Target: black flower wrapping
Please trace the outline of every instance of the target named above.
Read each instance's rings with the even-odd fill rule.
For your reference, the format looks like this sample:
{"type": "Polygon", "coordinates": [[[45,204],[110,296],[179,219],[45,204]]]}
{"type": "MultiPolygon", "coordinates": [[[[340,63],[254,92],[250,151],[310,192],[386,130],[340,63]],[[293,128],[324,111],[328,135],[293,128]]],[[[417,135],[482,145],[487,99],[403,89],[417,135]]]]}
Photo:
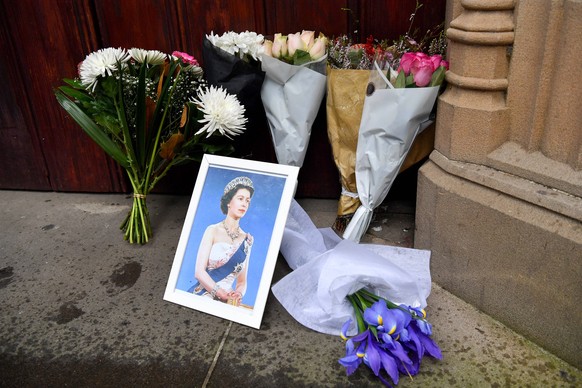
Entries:
{"type": "Polygon", "coordinates": [[[252,59],[248,62],[213,45],[205,36],[203,42],[203,56],[205,76],[209,85],[224,87],[230,93],[236,95],[240,102],[245,108],[245,116],[248,120],[245,132],[235,138],[236,146],[235,156],[253,159],[263,159],[264,155],[258,155],[253,146],[258,143],[253,140],[257,138],[263,138],[269,136],[265,113],[261,99],[260,94],[265,74],[261,69],[261,63],[252,59]]]}

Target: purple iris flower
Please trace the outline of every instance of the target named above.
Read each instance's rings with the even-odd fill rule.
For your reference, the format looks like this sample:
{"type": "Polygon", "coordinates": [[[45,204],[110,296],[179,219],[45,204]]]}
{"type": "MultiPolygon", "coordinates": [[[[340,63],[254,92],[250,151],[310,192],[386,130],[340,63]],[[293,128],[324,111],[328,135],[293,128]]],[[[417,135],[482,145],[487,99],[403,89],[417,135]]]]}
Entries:
{"type": "Polygon", "coordinates": [[[419,328],[422,332],[423,333],[429,336],[432,335],[432,325],[423,318],[426,318],[426,313],[424,309],[418,308],[408,307],[408,308],[411,312],[412,313],[423,319],[418,319],[416,323],[419,328]]]}
{"type": "Polygon", "coordinates": [[[421,361],[425,354],[425,353],[437,359],[442,359],[442,354],[437,344],[427,335],[422,331],[421,327],[424,327],[421,320],[413,319],[407,329],[408,329],[409,340],[405,342],[402,342],[403,347],[410,357],[412,364],[405,370],[399,364],[399,368],[404,373],[408,372],[412,375],[416,375],[419,371],[421,361]]]}
{"type": "Polygon", "coordinates": [[[414,319],[409,326],[409,332],[416,334],[420,341],[424,350],[431,356],[437,359],[442,360],[442,354],[440,349],[436,343],[432,340],[428,334],[426,334],[426,328],[431,326],[428,322],[416,319],[414,319]]]}
{"type": "MultiPolygon", "coordinates": [[[[368,329],[347,340],[346,345],[346,356],[340,359],[338,362],[346,368],[346,372],[349,376],[357,369],[362,362],[372,370],[375,375],[379,377],[387,385],[391,384],[380,374],[383,368],[396,385],[399,379],[398,362],[399,362],[393,354],[385,348],[383,343],[368,329]]],[[[393,341],[397,343],[396,348],[403,352],[402,346],[397,341],[393,341]]],[[[397,353],[410,363],[406,355],[397,351],[397,353]]]]}
{"type": "Polygon", "coordinates": [[[347,333],[348,330],[352,322],[352,319],[348,319],[343,325],[341,331],[340,337],[344,340],[346,341],[348,340],[347,333]]]}
{"type": "Polygon", "coordinates": [[[346,372],[348,376],[355,372],[355,371],[364,360],[366,344],[365,342],[361,342],[356,349],[353,339],[348,339],[346,343],[346,354],[343,358],[339,359],[339,363],[346,368],[346,372]]]}
{"type": "Polygon", "coordinates": [[[390,311],[387,307],[386,302],[382,299],[380,299],[364,311],[363,316],[364,320],[368,325],[377,326],[381,331],[380,327],[383,327],[385,321],[389,320],[390,311]]]}
{"type": "Polygon", "coordinates": [[[410,315],[403,311],[398,309],[388,309],[385,300],[381,299],[365,310],[363,315],[364,319],[368,325],[376,326],[379,332],[386,332],[394,338],[398,337],[403,329],[407,326],[411,318],[410,315]]]}

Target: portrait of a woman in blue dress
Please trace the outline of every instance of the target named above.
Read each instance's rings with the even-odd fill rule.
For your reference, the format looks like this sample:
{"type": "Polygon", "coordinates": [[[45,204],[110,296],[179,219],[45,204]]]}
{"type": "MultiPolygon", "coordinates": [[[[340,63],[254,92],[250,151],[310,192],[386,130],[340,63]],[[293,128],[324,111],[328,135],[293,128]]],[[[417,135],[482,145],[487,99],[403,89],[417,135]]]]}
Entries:
{"type": "Polygon", "coordinates": [[[240,306],[247,287],[247,278],[253,239],[252,235],[241,228],[240,221],[245,215],[249,209],[254,192],[253,180],[245,176],[240,176],[233,179],[225,186],[223,194],[220,200],[220,208],[225,217],[219,222],[208,226],[203,234],[196,257],[195,274],[195,284],[187,291],[237,306],[240,306]]]}

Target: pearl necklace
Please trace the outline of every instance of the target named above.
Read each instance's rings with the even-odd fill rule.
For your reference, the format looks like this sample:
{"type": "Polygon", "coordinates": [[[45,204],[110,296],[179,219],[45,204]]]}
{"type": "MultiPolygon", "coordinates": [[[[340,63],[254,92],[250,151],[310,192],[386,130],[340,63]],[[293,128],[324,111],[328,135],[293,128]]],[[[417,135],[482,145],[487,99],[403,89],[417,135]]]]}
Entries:
{"type": "Polygon", "coordinates": [[[226,224],[225,219],[224,221],[223,219],[222,224],[228,236],[231,238],[232,242],[234,242],[240,235],[240,229],[239,225],[234,232],[230,230],[229,229],[226,224]]]}

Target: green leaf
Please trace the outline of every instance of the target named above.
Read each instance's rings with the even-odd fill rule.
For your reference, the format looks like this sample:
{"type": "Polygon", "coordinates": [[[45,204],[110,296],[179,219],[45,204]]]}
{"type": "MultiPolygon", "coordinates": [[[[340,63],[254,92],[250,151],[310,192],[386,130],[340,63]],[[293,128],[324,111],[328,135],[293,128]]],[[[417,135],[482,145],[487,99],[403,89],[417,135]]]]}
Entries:
{"type": "Polygon", "coordinates": [[[68,96],[72,98],[80,101],[86,103],[92,101],[92,97],[90,96],[85,92],[75,88],[64,86],[62,86],[58,88],[58,89],[68,96]]]}
{"type": "MultiPolygon", "coordinates": [[[[103,89],[106,95],[111,98],[115,98],[117,96],[118,92],[118,82],[114,77],[110,76],[111,77],[106,77],[100,80],[99,84],[103,89]]],[[[121,81],[121,76],[120,79],[121,81]]],[[[120,81],[119,84],[120,86],[120,81]]]]}
{"type": "Polygon", "coordinates": [[[406,76],[403,70],[401,70],[398,74],[398,75],[395,81],[394,86],[396,88],[405,88],[406,86],[406,76]]]}
{"type": "Polygon", "coordinates": [[[406,82],[405,80],[406,87],[414,87],[416,86],[413,75],[411,74],[406,77],[406,82]]]}
{"type": "Polygon", "coordinates": [[[298,49],[299,50],[296,50],[293,56],[293,64],[296,65],[301,65],[307,63],[311,61],[311,57],[309,53],[306,51],[298,49]]]}
{"type": "Polygon", "coordinates": [[[357,68],[359,64],[363,57],[364,52],[362,48],[357,50],[349,50],[347,54],[348,59],[350,60],[351,68],[357,68]]]}
{"type": "Polygon", "coordinates": [[[226,155],[231,153],[234,149],[233,145],[227,144],[203,144],[202,147],[203,147],[204,153],[215,154],[222,154],[226,155]]]}
{"type": "Polygon", "coordinates": [[[86,90],[86,89],[80,81],[76,79],[70,79],[66,78],[62,80],[67,84],[76,89],[79,89],[86,90]]]}
{"type": "Polygon", "coordinates": [[[371,326],[368,327],[376,339],[377,341],[378,339],[378,335],[377,328],[374,326],[369,325],[371,326]]]}
{"type": "Polygon", "coordinates": [[[116,136],[119,136],[120,132],[120,126],[118,121],[115,116],[110,115],[112,114],[107,114],[107,112],[101,112],[93,116],[94,121],[101,126],[107,129],[111,133],[116,136]]]}
{"type": "Polygon", "coordinates": [[[105,132],[73,102],[69,99],[66,96],[63,92],[56,90],[55,93],[57,100],[63,108],[81,127],[91,138],[92,140],[123,167],[128,169],[129,165],[127,157],[117,144],[110,139],[105,132]]]}
{"type": "Polygon", "coordinates": [[[435,72],[433,72],[429,86],[440,86],[443,82],[445,78],[446,69],[444,66],[440,66],[435,72]]]}

